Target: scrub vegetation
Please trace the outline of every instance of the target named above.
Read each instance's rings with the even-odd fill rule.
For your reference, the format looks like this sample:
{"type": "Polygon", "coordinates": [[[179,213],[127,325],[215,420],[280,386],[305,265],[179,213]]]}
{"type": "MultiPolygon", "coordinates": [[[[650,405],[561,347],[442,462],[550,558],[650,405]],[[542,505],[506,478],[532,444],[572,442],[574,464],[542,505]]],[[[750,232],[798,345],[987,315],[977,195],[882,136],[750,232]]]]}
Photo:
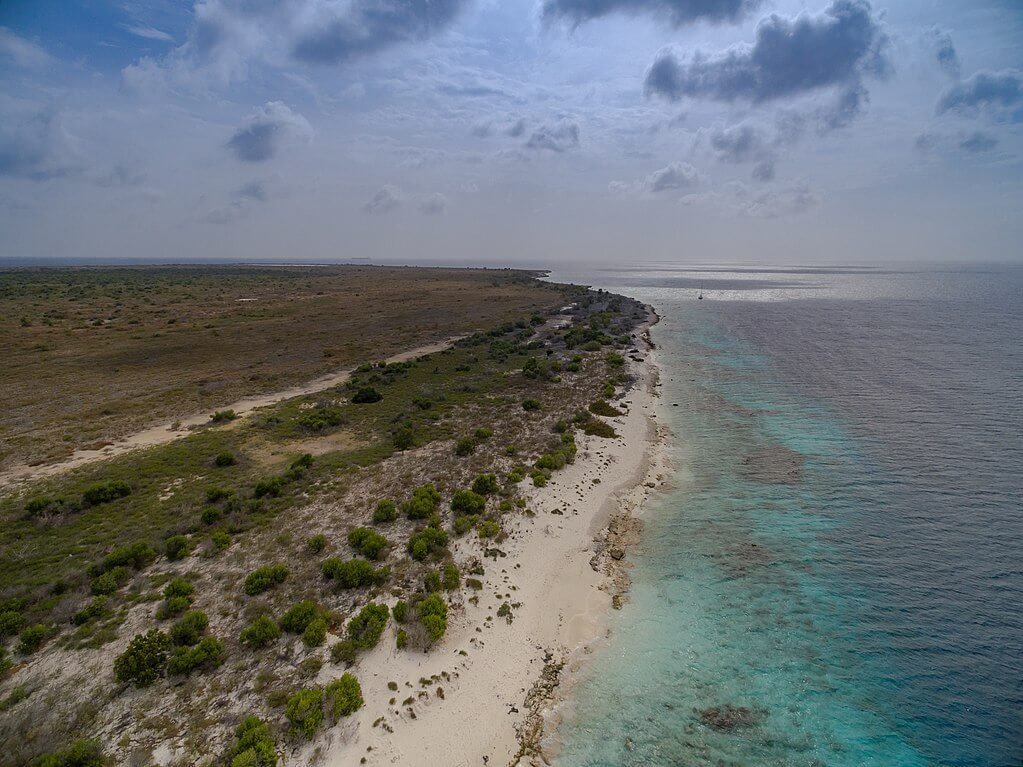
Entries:
{"type": "Polygon", "coordinates": [[[361,707],[359,659],[382,642],[406,652],[438,651],[480,587],[484,560],[505,538],[514,515],[528,514],[527,481],[542,485],[575,459],[582,430],[610,411],[631,382],[617,360],[646,311],[632,300],[571,286],[542,286],[493,272],[494,291],[544,297],[513,320],[492,323],[446,350],[396,365],[364,361],[346,384],[279,403],[223,426],[204,427],[174,442],[82,467],[2,496],[0,507],[0,699],[17,687],[37,690],[0,719],[0,741],[17,743],[10,757],[18,765],[78,744],[98,742],[108,761],[145,763],[158,744],[235,763],[268,764],[276,746],[305,743],[361,707]],[[335,678],[321,687],[314,678],[329,668],[335,678]],[[139,710],[161,712],[148,718],[128,714],[139,710]],[[32,702],[53,700],[50,713],[32,702]],[[547,323],[556,313],[569,322],[547,323]],[[455,449],[469,439],[471,451],[455,449]]]}

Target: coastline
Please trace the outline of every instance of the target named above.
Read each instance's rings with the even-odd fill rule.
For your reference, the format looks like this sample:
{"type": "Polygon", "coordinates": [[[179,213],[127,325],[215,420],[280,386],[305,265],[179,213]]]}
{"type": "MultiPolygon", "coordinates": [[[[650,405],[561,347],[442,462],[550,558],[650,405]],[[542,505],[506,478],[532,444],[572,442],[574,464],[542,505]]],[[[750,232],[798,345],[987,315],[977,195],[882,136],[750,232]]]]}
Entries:
{"type": "MultiPolygon", "coordinates": [[[[522,487],[533,516],[521,515],[492,559],[487,558],[476,605],[470,598],[452,606],[448,632],[442,644],[427,653],[396,652],[392,632],[356,665],[366,705],[348,721],[332,730],[326,739],[295,754],[299,763],[316,760],[325,765],[371,764],[540,766],[557,748],[557,730],[577,676],[589,657],[606,643],[609,612],[628,598],[628,546],[636,541],[642,524],[636,518],[646,500],[664,481],[668,468],[658,390],[660,373],[648,328],[659,319],[652,313],[651,321],[638,330],[646,348],[628,362],[637,383],[617,405],[628,407],[624,414],[611,420],[620,436],[612,441],[588,436],[581,444],[577,459],[544,488],[522,487]]],[[[457,561],[472,559],[468,545],[460,541],[452,547],[457,561]]],[[[325,670],[321,682],[335,675],[325,670]]]]}

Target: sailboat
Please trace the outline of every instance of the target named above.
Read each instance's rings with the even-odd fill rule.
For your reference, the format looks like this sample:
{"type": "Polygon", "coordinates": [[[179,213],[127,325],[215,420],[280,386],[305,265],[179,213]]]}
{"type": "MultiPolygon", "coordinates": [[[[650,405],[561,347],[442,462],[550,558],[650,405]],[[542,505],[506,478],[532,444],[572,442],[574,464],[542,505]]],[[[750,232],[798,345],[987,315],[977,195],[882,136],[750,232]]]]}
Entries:
{"type": "Polygon", "coordinates": [[[697,299],[699,300],[703,300],[702,287],[702,283],[701,281],[697,299]]]}

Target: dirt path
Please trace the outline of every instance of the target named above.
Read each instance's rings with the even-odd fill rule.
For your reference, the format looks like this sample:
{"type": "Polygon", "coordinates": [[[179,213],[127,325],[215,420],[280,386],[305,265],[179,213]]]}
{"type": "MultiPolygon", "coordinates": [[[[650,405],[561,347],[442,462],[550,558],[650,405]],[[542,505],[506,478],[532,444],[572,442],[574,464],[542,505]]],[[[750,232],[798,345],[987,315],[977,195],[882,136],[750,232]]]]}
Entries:
{"type": "MultiPolygon", "coordinates": [[[[118,439],[105,447],[93,450],[77,450],[70,457],[53,463],[36,465],[20,464],[0,473],[0,488],[8,491],[31,481],[60,474],[91,463],[116,457],[135,450],[167,443],[188,435],[193,428],[208,423],[210,418],[209,411],[149,427],[132,435],[118,439]]],[[[241,399],[217,409],[232,410],[240,417],[248,417],[257,409],[297,397],[312,394],[346,382],[356,368],[351,367],[324,375],[306,383],[275,392],[241,399]]],[[[387,363],[400,362],[444,350],[466,335],[453,336],[441,341],[411,349],[386,358],[387,363]]]]}

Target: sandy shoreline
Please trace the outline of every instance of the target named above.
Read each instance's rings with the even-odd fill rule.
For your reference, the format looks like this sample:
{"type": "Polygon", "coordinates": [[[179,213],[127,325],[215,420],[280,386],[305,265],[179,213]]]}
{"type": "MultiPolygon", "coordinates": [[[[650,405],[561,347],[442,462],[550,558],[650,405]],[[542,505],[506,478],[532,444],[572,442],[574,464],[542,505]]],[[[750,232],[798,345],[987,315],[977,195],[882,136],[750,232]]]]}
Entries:
{"type": "MultiPolygon", "coordinates": [[[[88,464],[116,457],[136,450],[168,443],[188,435],[195,428],[209,424],[211,413],[204,412],[154,425],[126,437],[119,438],[97,449],[78,449],[67,459],[40,465],[16,465],[0,473],[0,486],[9,489],[36,480],[60,474],[88,464]]],[[[233,410],[239,418],[245,418],[258,409],[290,399],[315,393],[345,383],[356,369],[352,366],[326,374],[310,381],[271,393],[244,398],[223,406],[217,410],[233,410]]],[[[387,363],[401,362],[444,350],[465,335],[456,335],[440,341],[400,352],[385,359],[387,363]]]]}
{"type": "MultiPolygon", "coordinates": [[[[556,743],[553,733],[560,717],[558,704],[586,657],[606,641],[606,622],[613,604],[627,587],[628,558],[624,548],[639,527],[627,522],[667,473],[663,427],[659,427],[658,371],[653,350],[643,349],[643,360],[628,363],[638,382],[618,406],[627,405],[627,414],[613,419],[619,439],[582,438],[576,462],[556,474],[547,488],[521,487],[535,516],[521,516],[508,525],[509,538],[498,547],[504,556],[484,559],[483,589],[478,592],[478,603],[453,603],[447,636],[428,653],[395,651],[392,625],[377,648],[362,658],[353,670],[360,679],[366,706],[320,741],[289,758],[287,763],[441,765],[540,765],[556,743]],[[511,620],[496,614],[505,602],[511,609],[511,620]]],[[[468,540],[459,540],[452,546],[456,560],[463,564],[479,554],[468,540]]],[[[321,683],[338,674],[334,670],[323,669],[321,683]]],[[[464,589],[463,601],[475,592],[464,589]]]]}

